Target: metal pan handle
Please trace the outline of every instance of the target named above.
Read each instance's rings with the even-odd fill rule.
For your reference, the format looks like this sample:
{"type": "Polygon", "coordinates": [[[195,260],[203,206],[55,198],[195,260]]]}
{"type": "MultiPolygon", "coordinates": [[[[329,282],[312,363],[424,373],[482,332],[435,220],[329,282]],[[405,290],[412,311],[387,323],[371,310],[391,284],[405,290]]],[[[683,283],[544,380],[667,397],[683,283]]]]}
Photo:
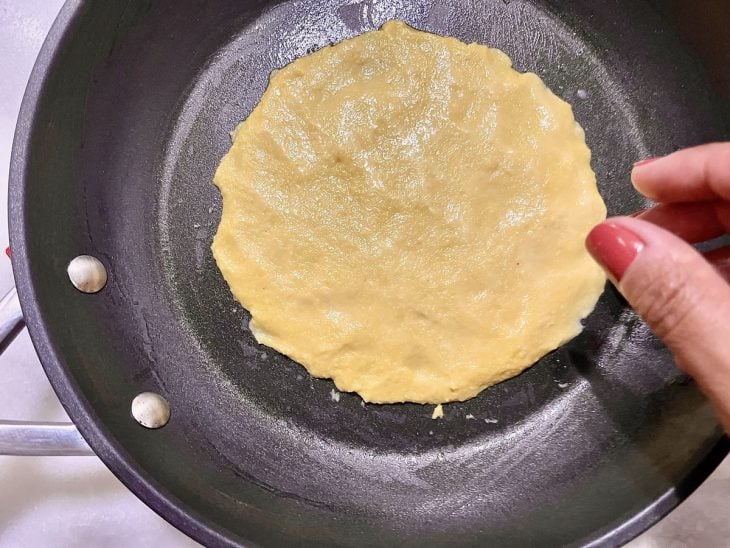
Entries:
{"type": "MultiPolygon", "coordinates": [[[[70,423],[31,422],[0,420],[0,455],[33,456],[88,456],[94,454],[74,425],[70,423]]],[[[0,354],[4,351],[24,327],[23,317],[16,289],[13,287],[0,301],[0,354]]]]}

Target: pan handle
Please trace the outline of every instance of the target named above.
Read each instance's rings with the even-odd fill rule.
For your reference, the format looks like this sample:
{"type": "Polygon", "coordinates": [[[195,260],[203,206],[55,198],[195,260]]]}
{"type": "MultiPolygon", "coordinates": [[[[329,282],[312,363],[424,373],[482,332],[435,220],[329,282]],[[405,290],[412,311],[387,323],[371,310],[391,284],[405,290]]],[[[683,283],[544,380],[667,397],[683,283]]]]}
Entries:
{"type": "MultiPolygon", "coordinates": [[[[74,425],[70,423],[31,422],[0,420],[0,455],[31,456],[88,456],[95,455],[74,425]]],[[[0,354],[4,351],[24,327],[24,322],[16,289],[14,286],[0,301],[0,354]]]]}
{"type": "Polygon", "coordinates": [[[90,456],[94,454],[73,423],[51,423],[14,421],[0,420],[0,455],[27,456],[90,456]]]}
{"type": "Polygon", "coordinates": [[[24,321],[17,293],[16,288],[12,287],[0,301],[0,355],[9,346],[24,326],[24,321]]]}

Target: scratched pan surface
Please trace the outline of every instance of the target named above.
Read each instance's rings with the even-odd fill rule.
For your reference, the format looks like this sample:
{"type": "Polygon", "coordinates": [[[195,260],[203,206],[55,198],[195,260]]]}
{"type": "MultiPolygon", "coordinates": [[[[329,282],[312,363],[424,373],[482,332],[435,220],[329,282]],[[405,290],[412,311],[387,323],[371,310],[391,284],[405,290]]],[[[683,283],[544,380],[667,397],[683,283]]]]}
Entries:
{"type": "Polygon", "coordinates": [[[502,48],[520,70],[536,71],[557,94],[572,104],[592,149],[599,186],[611,214],[631,212],[644,204],[629,187],[628,167],[633,160],[725,136],[728,120],[705,83],[707,76],[678,40],[659,3],[649,2],[403,0],[267,2],[129,1],[125,2],[68,2],[52,31],[33,74],[21,116],[12,162],[11,214],[14,269],[31,333],[47,372],[72,418],[107,465],[138,495],[171,522],[205,544],[495,545],[621,544],[665,514],[711,471],[728,447],[697,389],[676,372],[668,353],[608,287],[581,335],[521,375],[487,390],[469,402],[447,405],[443,420],[430,420],[432,408],[416,405],[364,406],[356,395],[337,393],[330,381],[313,379],[296,363],[256,343],[247,327],[248,315],[232,298],[209,252],[222,204],[210,178],[229,145],[228,132],[252,110],[266,85],[270,71],[316,49],[400,18],[421,29],[502,48]],[[108,265],[109,285],[98,295],[81,295],[65,277],[65,264],[78,253],[92,253],[108,265]],[[172,405],[172,421],[161,431],[142,430],[129,416],[130,400],[143,389],[161,392],[172,405]]]}

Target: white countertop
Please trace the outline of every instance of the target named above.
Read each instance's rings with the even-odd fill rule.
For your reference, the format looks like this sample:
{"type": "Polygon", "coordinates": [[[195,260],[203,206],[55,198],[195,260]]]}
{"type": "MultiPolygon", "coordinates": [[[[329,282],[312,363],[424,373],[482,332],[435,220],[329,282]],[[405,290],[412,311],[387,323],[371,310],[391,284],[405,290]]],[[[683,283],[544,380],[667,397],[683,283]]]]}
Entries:
{"type": "MultiPolygon", "coordinates": [[[[103,546],[107,548],[148,546],[175,547],[198,545],[170,526],[136,498],[94,457],[0,457],[0,547],[48,547],[103,546]]],[[[14,128],[25,84],[40,46],[63,0],[0,0],[0,158],[0,173],[7,174],[14,128]]],[[[631,548],[700,546],[707,547],[730,546],[730,459],[726,459],[717,471],[693,495],[668,517],[630,544],[631,548]]],[[[45,376],[27,335],[24,331],[0,359],[0,417],[4,419],[27,420],[68,420],[45,376]]],[[[0,290],[3,294],[13,285],[10,263],[0,256],[0,290]]],[[[4,249],[7,241],[7,212],[4,206],[0,208],[0,247],[4,249]]],[[[0,204],[7,200],[7,177],[0,184],[0,204]]]]}

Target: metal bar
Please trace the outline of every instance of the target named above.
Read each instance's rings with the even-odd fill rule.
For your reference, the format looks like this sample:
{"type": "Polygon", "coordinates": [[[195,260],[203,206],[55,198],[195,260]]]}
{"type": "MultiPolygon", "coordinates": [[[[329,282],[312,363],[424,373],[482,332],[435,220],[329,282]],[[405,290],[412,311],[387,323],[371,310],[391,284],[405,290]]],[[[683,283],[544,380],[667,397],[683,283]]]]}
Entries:
{"type": "MultiPolygon", "coordinates": [[[[35,456],[86,456],[94,454],[76,428],[72,423],[60,423],[9,421],[0,420],[0,455],[35,456]]],[[[0,300],[0,354],[4,351],[24,326],[21,308],[15,286],[0,300]]]]}
{"type": "Polygon", "coordinates": [[[16,289],[14,286],[0,301],[0,352],[1,354],[14,339],[24,326],[23,316],[16,289]]]}
{"type": "Polygon", "coordinates": [[[72,423],[46,423],[15,421],[0,421],[0,455],[31,456],[92,456],[94,453],[72,423]]]}

